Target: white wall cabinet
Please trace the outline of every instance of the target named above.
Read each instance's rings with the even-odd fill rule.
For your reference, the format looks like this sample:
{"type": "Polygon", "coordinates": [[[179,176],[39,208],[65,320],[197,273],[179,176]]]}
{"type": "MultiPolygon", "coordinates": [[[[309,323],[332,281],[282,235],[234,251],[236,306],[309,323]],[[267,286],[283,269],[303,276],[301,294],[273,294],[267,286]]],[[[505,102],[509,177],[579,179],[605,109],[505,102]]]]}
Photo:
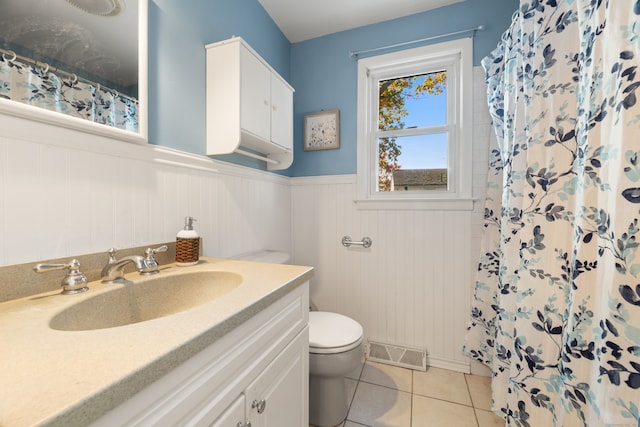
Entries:
{"type": "Polygon", "coordinates": [[[246,426],[257,427],[298,427],[308,425],[308,304],[309,288],[306,282],[278,300],[142,391],[95,422],[93,427],[118,426],[197,426],[230,427],[246,426]]]}
{"type": "Polygon", "coordinates": [[[284,169],[290,166],[293,160],[293,88],[280,76],[241,38],[237,37],[220,42],[206,45],[207,155],[227,154],[236,152],[265,160],[269,170],[284,169]]]}

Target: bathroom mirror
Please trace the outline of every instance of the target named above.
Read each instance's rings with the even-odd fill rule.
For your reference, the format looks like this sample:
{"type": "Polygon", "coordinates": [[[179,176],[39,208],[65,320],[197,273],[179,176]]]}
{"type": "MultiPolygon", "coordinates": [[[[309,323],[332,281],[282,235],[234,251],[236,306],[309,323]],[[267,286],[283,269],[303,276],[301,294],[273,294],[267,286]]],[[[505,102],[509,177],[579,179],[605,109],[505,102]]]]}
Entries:
{"type": "Polygon", "coordinates": [[[147,84],[147,22],[148,0],[0,0],[0,113],[21,117],[121,140],[143,143],[147,142],[147,113],[148,109],[147,84]]]}

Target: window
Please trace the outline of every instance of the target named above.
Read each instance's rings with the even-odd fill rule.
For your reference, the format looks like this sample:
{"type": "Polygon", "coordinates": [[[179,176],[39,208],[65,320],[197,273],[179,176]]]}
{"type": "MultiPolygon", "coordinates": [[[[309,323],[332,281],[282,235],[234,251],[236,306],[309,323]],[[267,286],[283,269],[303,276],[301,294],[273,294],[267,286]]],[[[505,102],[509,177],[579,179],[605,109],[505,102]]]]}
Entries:
{"type": "Polygon", "coordinates": [[[364,208],[471,209],[471,169],[472,39],[463,39],[358,60],[358,205],[364,208]]]}

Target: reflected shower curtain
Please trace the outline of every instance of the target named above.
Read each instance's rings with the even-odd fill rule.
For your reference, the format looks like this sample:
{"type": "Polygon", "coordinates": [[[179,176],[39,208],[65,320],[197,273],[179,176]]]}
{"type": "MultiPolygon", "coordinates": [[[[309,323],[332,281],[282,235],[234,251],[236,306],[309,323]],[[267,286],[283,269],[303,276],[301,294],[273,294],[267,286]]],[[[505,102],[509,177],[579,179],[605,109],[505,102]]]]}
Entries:
{"type": "Polygon", "coordinates": [[[51,72],[47,72],[39,67],[28,65],[2,54],[0,58],[0,97],[58,112],[102,124],[129,131],[138,132],[138,104],[136,100],[120,95],[111,90],[76,80],[64,79],[51,72]]]}
{"type": "Polygon", "coordinates": [[[640,426],[640,231],[640,107],[637,100],[640,77],[640,0],[521,0],[520,7],[497,49],[483,61],[488,85],[488,101],[498,145],[492,149],[485,215],[485,235],[464,353],[492,368],[493,410],[512,426],[640,426]]]}

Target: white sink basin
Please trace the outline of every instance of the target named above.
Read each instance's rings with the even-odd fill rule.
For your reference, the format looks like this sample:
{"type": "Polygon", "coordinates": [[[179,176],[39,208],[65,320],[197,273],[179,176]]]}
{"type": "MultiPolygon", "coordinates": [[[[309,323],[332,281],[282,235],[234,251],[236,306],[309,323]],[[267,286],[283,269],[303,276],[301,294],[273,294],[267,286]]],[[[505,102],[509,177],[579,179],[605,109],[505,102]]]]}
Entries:
{"type": "Polygon", "coordinates": [[[64,331],[82,331],[111,328],[147,321],[171,315],[209,302],[226,294],[239,287],[243,280],[240,274],[223,271],[195,271],[169,275],[159,274],[134,283],[120,285],[112,290],[86,298],[60,312],[51,319],[49,325],[52,329],[64,331]]]}

